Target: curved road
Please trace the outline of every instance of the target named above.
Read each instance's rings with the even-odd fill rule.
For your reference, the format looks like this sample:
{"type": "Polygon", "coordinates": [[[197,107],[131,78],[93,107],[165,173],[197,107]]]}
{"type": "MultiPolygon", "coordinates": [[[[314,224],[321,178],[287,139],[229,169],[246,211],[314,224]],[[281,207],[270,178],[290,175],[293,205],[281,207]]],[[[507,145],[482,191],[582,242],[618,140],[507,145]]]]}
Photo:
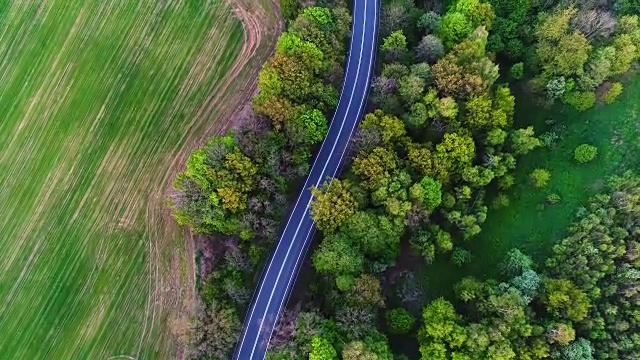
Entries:
{"type": "Polygon", "coordinates": [[[348,146],[349,140],[363,113],[372,75],[376,50],[379,10],[379,0],[354,0],[351,42],[344,83],[339,102],[328,132],[290,216],[282,235],[264,273],[246,318],[243,332],[234,356],[236,360],[264,359],[275,323],[285,305],[303,259],[310,244],[315,227],[309,212],[312,196],[309,189],[314,185],[319,187],[327,177],[334,177],[338,171],[348,146]]]}

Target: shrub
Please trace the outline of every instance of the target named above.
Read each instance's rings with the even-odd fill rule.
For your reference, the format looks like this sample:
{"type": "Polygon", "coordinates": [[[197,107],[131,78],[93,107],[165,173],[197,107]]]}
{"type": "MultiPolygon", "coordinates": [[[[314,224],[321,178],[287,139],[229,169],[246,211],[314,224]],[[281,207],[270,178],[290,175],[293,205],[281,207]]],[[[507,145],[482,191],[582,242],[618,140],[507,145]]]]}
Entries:
{"type": "Polygon", "coordinates": [[[510,188],[515,184],[515,180],[514,176],[510,174],[506,174],[505,176],[501,177],[498,181],[498,185],[499,189],[504,190],[506,190],[510,188]]]}
{"type": "Polygon", "coordinates": [[[558,203],[561,199],[560,195],[556,193],[550,193],[546,198],[546,203],[550,205],[553,205],[558,203]]]}
{"type": "Polygon", "coordinates": [[[396,308],[387,312],[386,317],[387,323],[389,328],[391,332],[399,334],[408,333],[413,327],[415,323],[415,319],[413,315],[408,311],[404,308],[396,308]]]}
{"type": "Polygon", "coordinates": [[[591,145],[585,144],[580,144],[574,151],[574,159],[580,163],[587,163],[591,161],[596,157],[597,153],[597,147],[591,145]]]}
{"type": "Polygon", "coordinates": [[[550,179],[550,174],[548,170],[541,168],[537,168],[530,174],[530,178],[532,183],[534,187],[538,188],[542,188],[547,186],[550,179]]]}
{"type": "Polygon", "coordinates": [[[612,84],[611,84],[610,88],[606,91],[602,98],[603,101],[607,104],[611,104],[616,101],[620,94],[621,94],[623,90],[623,86],[620,82],[616,82],[612,84]]]}
{"type": "Polygon", "coordinates": [[[548,131],[544,133],[539,137],[543,147],[553,147],[556,143],[556,141],[560,138],[559,136],[556,132],[552,131],[548,131]]]}
{"type": "Polygon", "coordinates": [[[584,111],[594,106],[596,101],[596,96],[594,92],[571,91],[565,94],[563,99],[564,103],[571,106],[579,111],[584,111]]]}
{"type": "Polygon", "coordinates": [[[469,251],[462,248],[456,247],[453,251],[451,257],[451,261],[456,265],[460,267],[466,264],[468,264],[471,260],[471,254],[469,251]]]}
{"type": "Polygon", "coordinates": [[[522,79],[524,75],[524,63],[520,62],[515,64],[510,68],[510,74],[513,79],[518,80],[522,79]]]}
{"type": "Polygon", "coordinates": [[[496,196],[496,197],[493,201],[492,206],[494,209],[498,209],[503,208],[509,206],[510,201],[507,195],[501,193],[496,196]]]}

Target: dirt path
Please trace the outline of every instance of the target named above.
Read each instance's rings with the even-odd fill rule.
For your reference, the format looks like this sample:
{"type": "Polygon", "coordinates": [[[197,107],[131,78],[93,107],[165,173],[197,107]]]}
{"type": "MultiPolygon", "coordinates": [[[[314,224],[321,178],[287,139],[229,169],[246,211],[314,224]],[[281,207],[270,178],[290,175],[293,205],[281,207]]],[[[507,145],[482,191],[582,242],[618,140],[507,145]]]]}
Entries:
{"type": "MultiPolygon", "coordinates": [[[[186,329],[186,319],[194,313],[197,302],[195,290],[196,269],[195,262],[195,238],[188,230],[180,229],[172,218],[167,205],[167,200],[171,192],[171,183],[179,171],[183,169],[186,160],[190,152],[201,145],[210,136],[223,133],[235,126],[244,119],[247,107],[256,91],[258,74],[263,64],[272,53],[278,36],[284,27],[278,11],[276,0],[242,0],[238,1],[226,0],[232,6],[235,16],[241,21],[244,32],[242,47],[236,61],[218,85],[210,93],[192,120],[192,131],[188,134],[186,142],[177,154],[166,159],[172,164],[163,179],[163,187],[151,190],[147,212],[147,218],[150,228],[150,258],[149,271],[156,281],[153,293],[152,305],[154,314],[162,314],[157,309],[168,309],[170,316],[168,325],[173,338],[180,341],[186,329]]],[[[176,359],[183,359],[185,351],[183,346],[179,345],[176,354],[176,359]]]]}

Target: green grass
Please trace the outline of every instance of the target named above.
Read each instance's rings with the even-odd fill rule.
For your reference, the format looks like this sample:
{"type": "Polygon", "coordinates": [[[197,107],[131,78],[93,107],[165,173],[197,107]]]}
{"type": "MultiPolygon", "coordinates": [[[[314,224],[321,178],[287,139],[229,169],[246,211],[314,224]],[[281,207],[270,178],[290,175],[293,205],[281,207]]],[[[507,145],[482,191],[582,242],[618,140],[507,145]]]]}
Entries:
{"type": "Polygon", "coordinates": [[[628,169],[638,169],[640,162],[640,121],[638,114],[640,107],[640,75],[636,75],[626,83],[624,92],[617,102],[611,105],[600,105],[581,114],[562,106],[546,112],[523,100],[527,97],[520,94],[516,111],[516,128],[533,124],[538,134],[551,129],[546,120],[553,119],[556,124],[564,124],[564,130],[558,132],[561,136],[554,147],[538,149],[520,159],[515,173],[516,185],[506,192],[510,199],[510,206],[497,210],[490,210],[482,232],[468,243],[474,257],[471,265],[459,269],[447,259],[440,259],[434,264],[424,270],[425,283],[434,293],[452,296],[451,285],[464,276],[472,275],[483,278],[488,277],[499,278],[498,264],[509,249],[518,247],[541,264],[550,253],[553,245],[563,238],[579,207],[586,205],[588,199],[602,187],[608,177],[628,169]],[[587,143],[598,147],[598,155],[591,163],[581,164],[574,160],[574,148],[583,143],[587,143]],[[543,189],[533,188],[528,177],[535,168],[547,168],[551,174],[549,185],[543,189]],[[562,201],[553,205],[545,205],[545,198],[552,193],[560,195],[562,201]],[[437,268],[437,277],[430,274],[437,268]]]}
{"type": "Polygon", "coordinates": [[[121,355],[144,359],[168,356],[172,343],[165,338],[166,303],[162,291],[162,257],[177,234],[165,234],[162,211],[170,164],[188,140],[212,124],[199,111],[237,57],[242,44],[243,29],[224,2],[98,1],[75,0],[42,2],[34,1],[1,2],[0,9],[0,149],[0,328],[0,359],[104,359],[121,355]]]}

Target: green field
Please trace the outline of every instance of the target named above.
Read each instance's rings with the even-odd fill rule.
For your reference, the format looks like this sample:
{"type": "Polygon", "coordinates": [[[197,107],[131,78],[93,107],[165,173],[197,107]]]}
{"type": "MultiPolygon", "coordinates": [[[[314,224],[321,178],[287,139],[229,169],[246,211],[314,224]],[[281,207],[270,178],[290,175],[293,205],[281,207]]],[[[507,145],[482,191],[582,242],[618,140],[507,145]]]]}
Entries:
{"type": "Polygon", "coordinates": [[[220,118],[217,111],[204,104],[213,103],[243,45],[243,28],[226,3],[206,1],[96,1],[74,0],[45,1],[0,1],[0,204],[0,359],[90,359],[167,357],[174,345],[166,336],[167,311],[177,303],[165,277],[172,241],[180,239],[180,232],[166,230],[169,223],[165,209],[166,190],[182,147],[202,137],[205,131],[220,118]]]}
{"type": "MultiPolygon", "coordinates": [[[[533,124],[538,135],[554,128],[560,137],[554,147],[538,149],[519,159],[515,174],[516,185],[507,192],[511,202],[508,207],[489,211],[482,232],[468,243],[473,255],[473,262],[468,266],[459,269],[447,259],[439,259],[431,266],[425,269],[423,277],[427,287],[434,291],[435,295],[442,293],[451,296],[451,284],[468,275],[484,278],[489,277],[500,278],[497,264],[511,248],[518,247],[541,264],[550,253],[551,247],[565,236],[567,228],[575,218],[578,208],[587,204],[589,198],[602,188],[607,178],[629,169],[639,172],[640,164],[640,74],[624,82],[625,90],[617,102],[610,105],[599,105],[582,113],[575,112],[566,106],[559,106],[551,110],[544,110],[526,101],[518,100],[516,111],[516,127],[533,124]],[[597,146],[599,152],[595,160],[585,165],[575,161],[573,151],[582,142],[597,146]],[[542,189],[533,188],[529,180],[529,174],[536,168],[547,168],[551,174],[549,185],[542,189]],[[545,204],[546,196],[556,192],[562,199],[555,205],[545,204]],[[546,123],[551,119],[555,120],[556,126],[546,123]],[[434,269],[440,269],[435,277],[431,275],[434,269]]],[[[521,94],[518,99],[526,98],[521,94]]]]}

